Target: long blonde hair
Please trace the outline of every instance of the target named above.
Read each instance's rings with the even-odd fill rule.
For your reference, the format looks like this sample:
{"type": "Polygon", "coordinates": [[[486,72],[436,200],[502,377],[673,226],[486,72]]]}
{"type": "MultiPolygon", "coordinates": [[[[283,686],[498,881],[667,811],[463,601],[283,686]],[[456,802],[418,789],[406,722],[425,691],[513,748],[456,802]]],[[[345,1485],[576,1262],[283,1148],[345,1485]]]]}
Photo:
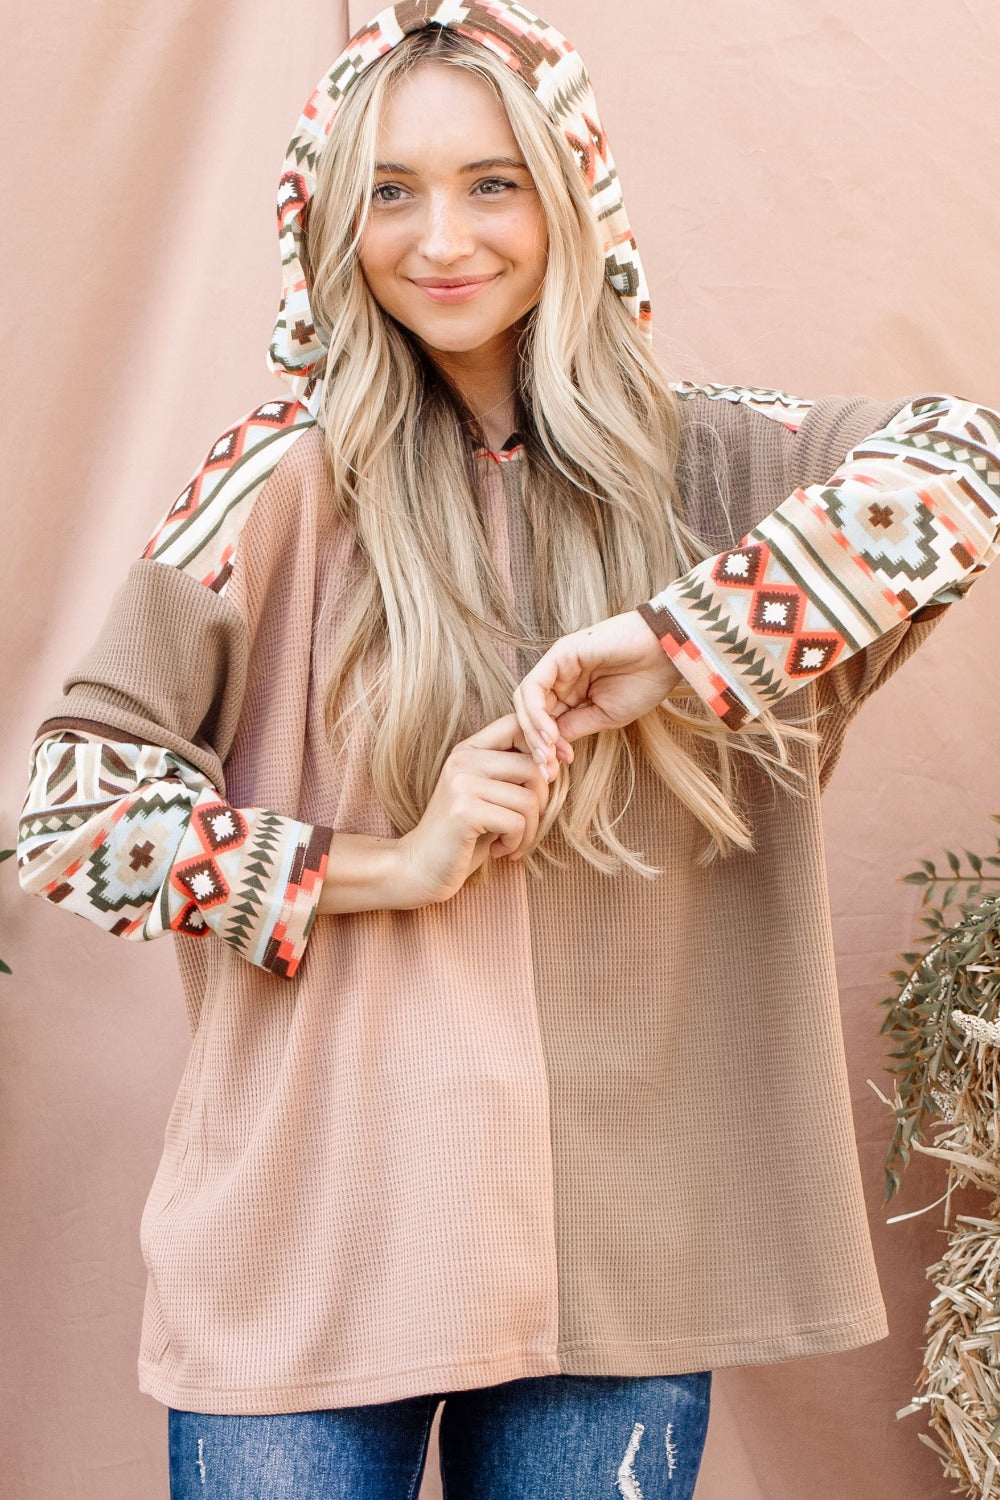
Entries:
{"type": "MultiPolygon", "coordinates": [[[[509,712],[517,679],[501,653],[504,646],[538,653],[563,634],[635,606],[706,555],[685,523],[675,479],[679,432],[677,404],[664,375],[606,278],[604,257],[582,175],[563,136],[522,81],[486,49],[451,32],[430,27],[406,38],[356,80],[344,101],[321,159],[306,232],[312,309],[328,343],[322,421],[336,506],[356,537],[364,569],[342,631],[342,652],[326,698],[330,732],[344,743],[361,727],[371,735],[371,773],[378,798],[401,833],[419,822],[451,746],[483,723],[509,712]],[[472,71],[496,90],[533,178],[548,226],[548,263],[541,295],[522,336],[518,371],[521,430],[526,439],[524,505],[533,539],[538,636],[518,617],[490,551],[475,472],[476,422],[418,345],[372,298],[358,264],[358,249],[373,189],[377,125],[390,88],[416,63],[432,59],[472,71]]],[[[657,707],[624,730],[608,730],[577,743],[572,775],[563,774],[551,795],[535,850],[545,855],[545,836],[555,824],[584,859],[608,873],[624,865],[645,875],[654,873],[615,833],[633,783],[638,752],[708,832],[706,856],[752,846],[748,826],[736,803],[733,750],[739,748],[776,776],[788,765],[787,744],[802,733],[769,719],[736,737],[708,715],[657,707]]]]}

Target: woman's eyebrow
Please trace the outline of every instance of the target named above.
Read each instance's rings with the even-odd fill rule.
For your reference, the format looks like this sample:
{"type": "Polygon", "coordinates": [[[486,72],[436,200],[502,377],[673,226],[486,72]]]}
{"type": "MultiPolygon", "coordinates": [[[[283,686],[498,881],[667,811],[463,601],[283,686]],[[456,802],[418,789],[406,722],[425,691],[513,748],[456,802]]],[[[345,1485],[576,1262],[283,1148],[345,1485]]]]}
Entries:
{"type": "MultiPolygon", "coordinates": [[[[515,158],[503,156],[497,156],[476,161],[464,165],[459,170],[465,173],[487,169],[502,168],[528,170],[524,161],[515,158]]],[[[400,162],[388,161],[378,161],[375,165],[376,172],[387,172],[399,175],[419,175],[416,169],[400,162]]]]}
{"type": "Polygon", "coordinates": [[[498,167],[516,168],[526,170],[526,165],[521,159],[503,156],[498,156],[469,163],[460,170],[468,172],[498,167]]]}

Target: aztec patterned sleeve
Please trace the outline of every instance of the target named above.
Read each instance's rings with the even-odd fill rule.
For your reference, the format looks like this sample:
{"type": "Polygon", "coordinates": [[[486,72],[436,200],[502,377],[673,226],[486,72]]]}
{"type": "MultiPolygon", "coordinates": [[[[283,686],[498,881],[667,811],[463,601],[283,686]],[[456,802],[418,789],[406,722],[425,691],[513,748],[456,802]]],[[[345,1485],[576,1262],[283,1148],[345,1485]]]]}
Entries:
{"type": "MultiPolygon", "coordinates": [[[[799,487],[734,545],[699,564],[638,609],[688,683],[729,727],[736,729],[778,703],[787,694],[871,647],[910,617],[959,598],[1000,551],[1000,414],[962,399],[931,394],[912,401],[849,452],[837,472],[825,482],[799,487]]],[[[766,412],[795,430],[801,404],[780,394],[703,387],[702,393],[732,401],[770,394],[775,410],[766,412]]]]}
{"type": "Polygon", "coordinates": [[[320,901],[331,831],[262,809],[232,807],[222,796],[223,764],[235,731],[246,672],[247,628],[226,594],[248,512],[274,468],[312,418],[294,401],[273,401],[258,409],[220,438],[129,573],[97,643],[67,681],[65,696],[34,746],[30,785],[18,836],[21,886],[87,918],[119,937],[142,940],[170,931],[201,939],[213,932],[250,962],[282,977],[295,975],[320,901]]]}

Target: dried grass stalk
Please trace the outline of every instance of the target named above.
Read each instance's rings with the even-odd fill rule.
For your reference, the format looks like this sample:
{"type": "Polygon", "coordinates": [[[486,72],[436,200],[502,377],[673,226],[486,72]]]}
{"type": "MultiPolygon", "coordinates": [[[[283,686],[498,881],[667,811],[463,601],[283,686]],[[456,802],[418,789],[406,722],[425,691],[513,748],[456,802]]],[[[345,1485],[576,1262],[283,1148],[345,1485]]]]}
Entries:
{"type": "Polygon", "coordinates": [[[930,1155],[948,1164],[944,1219],[949,1224],[953,1191],[967,1186],[986,1194],[982,1217],[957,1216],[943,1258],[927,1272],[936,1289],[928,1314],[924,1360],[914,1400],[897,1415],[925,1411],[931,1432],[918,1434],[940,1457],[946,1478],[958,1482],[954,1492],[984,1500],[1000,1500],[1000,893],[988,889],[1000,881],[1000,838],[995,853],[982,857],[970,851],[945,851],[946,871],[927,859],[904,880],[924,888],[924,952],[903,954],[907,969],[892,973],[898,992],[888,999],[883,1032],[892,1039],[890,1066],[895,1078],[895,1128],[886,1159],[887,1199],[895,1193],[912,1151],[930,1155]],[[929,895],[944,885],[939,907],[929,905],[929,895]],[[945,912],[958,906],[958,920],[949,920],[945,912]],[[925,1140],[926,1129],[933,1130],[933,1145],[925,1140]]]}
{"type": "MultiPolygon", "coordinates": [[[[899,1416],[925,1409],[932,1434],[919,1435],[940,1457],[945,1477],[958,1482],[955,1492],[983,1500],[1000,1500],[1000,1197],[993,1196],[983,1216],[957,1215],[944,1255],[927,1273],[936,1288],[925,1329],[926,1347],[915,1399],[899,1416]]],[[[1000,1175],[1000,1025],[976,1015],[953,1011],[950,1019],[967,1041],[963,1068],[949,1080],[963,1085],[948,1092],[949,1117],[937,1131],[933,1147],[914,1142],[914,1149],[949,1163],[949,1190],[970,1185],[996,1196],[1000,1175]]]]}

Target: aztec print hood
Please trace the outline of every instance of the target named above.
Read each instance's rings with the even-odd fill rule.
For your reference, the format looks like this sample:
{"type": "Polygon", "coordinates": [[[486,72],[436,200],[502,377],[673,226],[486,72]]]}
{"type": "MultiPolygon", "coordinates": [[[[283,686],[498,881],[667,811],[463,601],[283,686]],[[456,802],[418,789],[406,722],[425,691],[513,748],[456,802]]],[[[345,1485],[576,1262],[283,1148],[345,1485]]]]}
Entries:
{"type": "Polygon", "coordinates": [[[359,75],[410,33],[432,25],[445,26],[485,46],[527,82],[549,117],[562,129],[585,178],[605,251],[607,278],[641,328],[648,329],[650,317],[648,292],[639,255],[624,207],[616,170],[599,117],[590,81],[580,56],[557,30],[520,5],[500,0],[408,0],[382,11],[357,32],[317,86],[304,109],[286,156],[277,199],[282,269],[282,298],[268,359],[269,368],[289,382],[296,397],[317,415],[323,390],[316,374],[326,351],[313,317],[302,262],[304,212],[315,189],[317,161],[347,91],[359,75]]]}

